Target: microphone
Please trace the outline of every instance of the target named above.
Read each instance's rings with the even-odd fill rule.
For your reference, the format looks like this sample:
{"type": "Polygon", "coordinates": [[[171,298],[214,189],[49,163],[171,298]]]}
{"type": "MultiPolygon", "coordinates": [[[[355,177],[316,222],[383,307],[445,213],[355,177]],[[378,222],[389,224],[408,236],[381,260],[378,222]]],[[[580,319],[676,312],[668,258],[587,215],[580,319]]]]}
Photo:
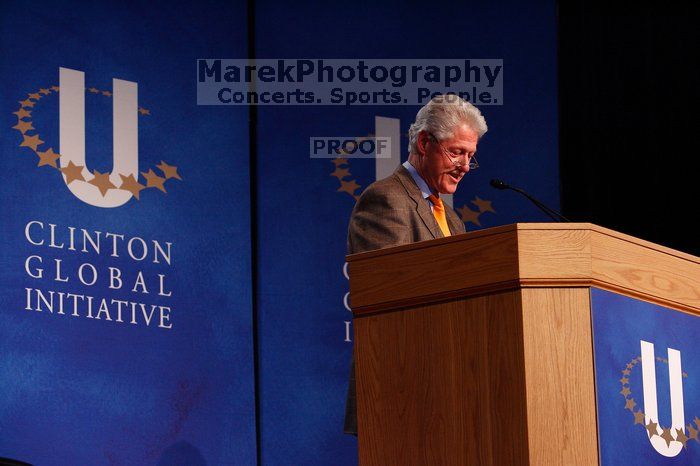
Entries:
{"type": "Polygon", "coordinates": [[[571,222],[571,221],[556,211],[552,209],[533,197],[522,189],[510,185],[499,179],[491,179],[490,184],[493,188],[501,190],[507,190],[509,189],[518,192],[524,196],[553,220],[559,222],[571,222]]]}
{"type": "Polygon", "coordinates": [[[497,179],[493,179],[490,181],[490,185],[495,188],[500,190],[504,190],[509,188],[510,187],[506,183],[501,180],[497,179]]]}

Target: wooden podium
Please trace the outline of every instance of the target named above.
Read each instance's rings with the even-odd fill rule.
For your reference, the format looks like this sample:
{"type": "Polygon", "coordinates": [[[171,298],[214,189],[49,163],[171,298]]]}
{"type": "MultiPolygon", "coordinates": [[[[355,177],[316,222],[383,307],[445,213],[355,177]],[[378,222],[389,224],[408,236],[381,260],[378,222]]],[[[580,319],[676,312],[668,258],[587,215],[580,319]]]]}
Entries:
{"type": "Polygon", "coordinates": [[[700,258],[590,224],[514,224],[456,236],[348,256],[351,304],[354,315],[360,465],[568,465],[598,465],[597,427],[589,287],[597,287],[700,316],[700,258]]]}

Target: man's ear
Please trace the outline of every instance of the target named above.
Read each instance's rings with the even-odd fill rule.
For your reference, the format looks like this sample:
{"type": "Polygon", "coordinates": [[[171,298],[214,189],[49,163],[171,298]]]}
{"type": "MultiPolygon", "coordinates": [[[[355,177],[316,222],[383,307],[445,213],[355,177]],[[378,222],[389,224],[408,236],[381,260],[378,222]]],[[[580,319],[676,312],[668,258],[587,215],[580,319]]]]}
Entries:
{"type": "Polygon", "coordinates": [[[416,147],[418,154],[422,157],[426,155],[427,148],[426,147],[429,141],[430,137],[426,131],[419,132],[416,147]]]}

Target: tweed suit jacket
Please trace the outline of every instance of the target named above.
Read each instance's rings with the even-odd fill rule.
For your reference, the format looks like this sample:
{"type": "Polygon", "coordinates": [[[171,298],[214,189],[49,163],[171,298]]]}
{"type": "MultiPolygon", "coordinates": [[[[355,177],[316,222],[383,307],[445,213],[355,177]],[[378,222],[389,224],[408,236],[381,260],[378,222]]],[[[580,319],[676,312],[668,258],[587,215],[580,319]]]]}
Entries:
{"type": "MultiPolygon", "coordinates": [[[[400,165],[392,175],[374,183],[365,189],[356,204],[350,219],[347,244],[348,254],[351,254],[439,238],[444,236],[433,214],[428,200],[424,199],[421,191],[406,168],[400,165]]],[[[345,433],[357,435],[356,395],[354,357],[352,361],[347,397],[344,429],[345,433]]],[[[446,216],[451,235],[465,233],[465,225],[451,207],[445,205],[446,216]]]]}

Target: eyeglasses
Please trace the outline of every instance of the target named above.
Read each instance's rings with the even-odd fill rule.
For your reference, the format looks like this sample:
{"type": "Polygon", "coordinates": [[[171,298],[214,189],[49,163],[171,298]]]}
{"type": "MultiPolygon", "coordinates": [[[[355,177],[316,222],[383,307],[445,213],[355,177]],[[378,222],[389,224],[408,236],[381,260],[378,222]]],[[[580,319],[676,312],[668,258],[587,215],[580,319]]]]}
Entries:
{"type": "Polygon", "coordinates": [[[444,147],[433,134],[429,133],[428,134],[441,149],[442,149],[443,153],[455,166],[459,167],[463,166],[467,164],[470,170],[474,170],[480,167],[474,153],[470,155],[465,153],[461,155],[453,153],[444,147]],[[464,163],[459,159],[465,159],[464,163]]]}

